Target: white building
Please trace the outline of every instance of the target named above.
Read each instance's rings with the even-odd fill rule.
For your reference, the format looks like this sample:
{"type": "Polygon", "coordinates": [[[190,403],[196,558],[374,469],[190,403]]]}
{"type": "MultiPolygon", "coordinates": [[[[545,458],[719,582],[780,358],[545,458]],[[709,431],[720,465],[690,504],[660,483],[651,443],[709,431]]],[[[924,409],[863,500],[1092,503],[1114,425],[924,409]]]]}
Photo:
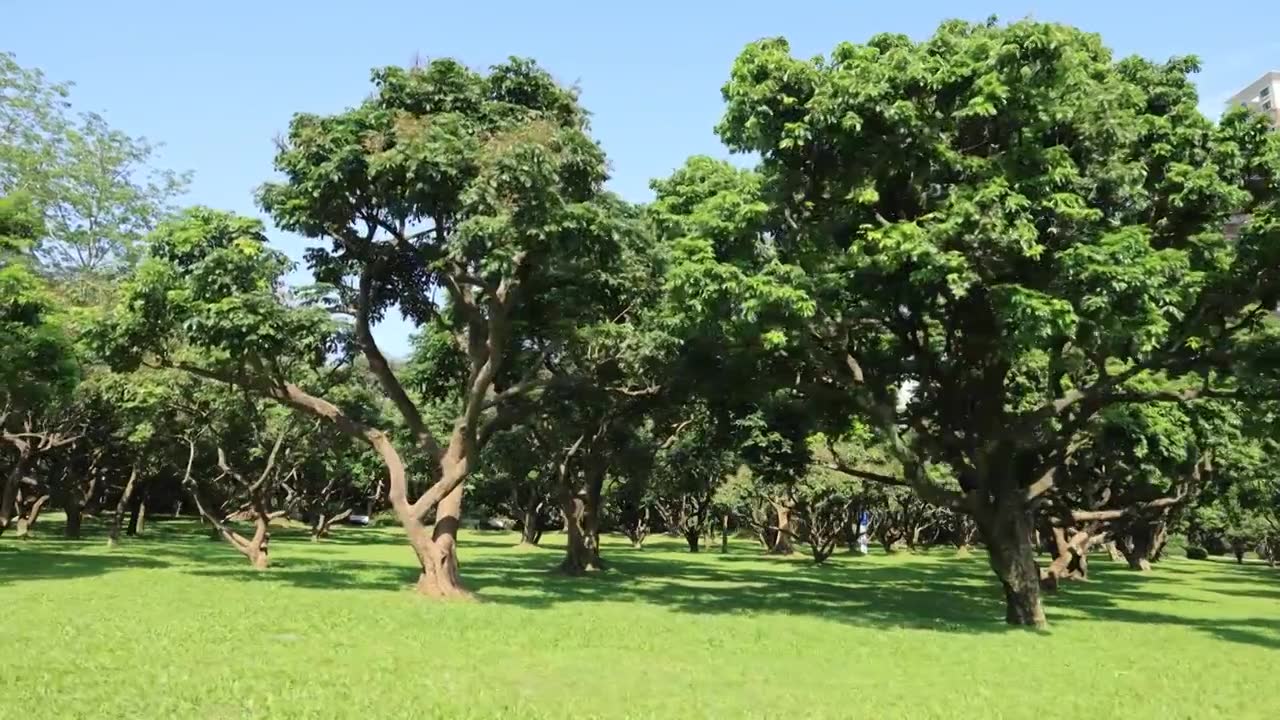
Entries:
{"type": "Polygon", "coordinates": [[[1232,106],[1237,105],[1248,107],[1265,114],[1270,118],[1273,126],[1280,127],[1280,71],[1270,71],[1232,97],[1227,103],[1232,106]]]}

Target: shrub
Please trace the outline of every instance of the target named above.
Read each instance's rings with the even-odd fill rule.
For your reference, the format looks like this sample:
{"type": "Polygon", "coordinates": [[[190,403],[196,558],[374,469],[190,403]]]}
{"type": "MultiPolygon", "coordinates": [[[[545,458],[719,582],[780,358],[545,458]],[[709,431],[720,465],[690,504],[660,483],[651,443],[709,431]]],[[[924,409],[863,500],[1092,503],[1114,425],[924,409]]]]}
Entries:
{"type": "Polygon", "coordinates": [[[1194,546],[1190,546],[1186,548],[1186,555],[1188,559],[1195,560],[1207,560],[1209,555],[1209,554],[1205,548],[1194,546]]]}

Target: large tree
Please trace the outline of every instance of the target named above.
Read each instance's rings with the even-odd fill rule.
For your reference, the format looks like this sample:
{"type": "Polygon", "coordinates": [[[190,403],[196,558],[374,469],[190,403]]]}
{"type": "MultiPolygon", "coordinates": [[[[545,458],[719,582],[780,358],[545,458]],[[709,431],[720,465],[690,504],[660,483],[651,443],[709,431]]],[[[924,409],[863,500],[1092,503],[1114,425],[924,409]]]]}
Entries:
{"type": "Polygon", "coordinates": [[[1064,26],[1026,21],[1007,25],[945,22],[933,37],[919,42],[892,33],[838,46],[829,58],[798,59],[781,38],[752,43],[738,58],[723,92],[728,104],[718,132],[732,149],[760,156],[761,212],[754,237],[774,251],[770,275],[782,264],[814,305],[807,321],[789,337],[810,359],[813,385],[850,396],[886,438],[909,484],[928,501],[973,513],[1005,596],[1009,624],[1045,626],[1032,538],[1033,505],[1064,501],[1065,466],[1099,412],[1116,404],[1174,401],[1243,392],[1231,379],[1241,344],[1274,305],[1280,283],[1280,232],[1275,205],[1280,184],[1280,137],[1270,134],[1263,119],[1238,110],[1214,124],[1197,110],[1193,57],[1160,62],[1114,58],[1099,37],[1064,26]],[[930,462],[949,464],[961,488],[939,487],[926,470],[930,462]],[[1228,238],[1226,223],[1242,215],[1244,220],[1228,238]]]}
{"type": "Polygon", "coordinates": [[[462,485],[492,434],[515,420],[512,401],[542,383],[540,358],[559,332],[594,310],[590,303],[574,303],[575,289],[609,263],[624,227],[619,202],[601,191],[607,173],[603,153],[587,133],[586,116],[575,96],[530,61],[512,60],[479,74],[450,59],[418,67],[375,70],[375,93],[359,106],[333,116],[297,115],[280,145],[275,164],[285,179],[262,188],[260,201],[280,227],[324,242],[307,253],[313,274],[330,288],[331,310],[351,320],[355,344],[408,429],[412,452],[425,456],[426,489],[412,500],[405,458],[386,430],[366,425],[289,374],[307,357],[322,360],[334,337],[315,316],[283,302],[280,280],[287,265],[280,254],[268,248],[259,223],[199,209],[162,229],[150,245],[151,259],[135,274],[117,317],[115,338],[158,352],[155,330],[179,335],[189,347],[207,351],[204,359],[166,361],[246,386],[365,441],[381,456],[389,476],[389,499],[423,568],[418,588],[427,595],[451,597],[466,595],[458,579],[456,537],[462,506],[462,485]],[[372,335],[373,324],[397,310],[413,323],[442,330],[461,354],[458,372],[450,376],[459,410],[446,435],[431,427],[372,335]],[[139,313],[150,302],[158,312],[139,313]]]}

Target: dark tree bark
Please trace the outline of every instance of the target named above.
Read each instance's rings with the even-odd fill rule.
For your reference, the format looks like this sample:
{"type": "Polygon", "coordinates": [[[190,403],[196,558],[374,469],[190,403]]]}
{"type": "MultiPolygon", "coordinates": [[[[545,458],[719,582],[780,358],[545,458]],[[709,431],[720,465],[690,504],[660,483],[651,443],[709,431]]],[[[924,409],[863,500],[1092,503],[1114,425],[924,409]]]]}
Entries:
{"type": "Polygon", "coordinates": [[[85,479],[71,482],[65,509],[66,516],[65,535],[68,539],[77,539],[81,536],[82,528],[82,521],[87,505],[91,502],[95,495],[97,484],[101,471],[97,464],[101,453],[97,452],[94,456],[87,471],[85,479]]]}
{"type": "Polygon", "coordinates": [[[566,555],[560,566],[560,571],[570,575],[578,575],[605,570],[605,565],[600,556],[598,518],[600,498],[605,472],[603,465],[597,461],[587,464],[585,484],[578,491],[568,490],[562,503],[567,531],[566,555]]]}
{"type": "Polygon", "coordinates": [[[119,543],[121,529],[126,509],[134,492],[139,472],[137,464],[131,467],[129,477],[118,500],[109,533],[108,542],[108,547],[116,547],[119,543]]]}
{"type": "Polygon", "coordinates": [[[633,515],[623,519],[622,528],[624,533],[630,541],[633,549],[642,550],[650,530],[650,508],[647,504],[635,511],[633,515]]]}
{"type": "Polygon", "coordinates": [[[1025,497],[1025,490],[1014,484],[1007,484],[999,493],[988,498],[976,497],[975,517],[983,540],[987,547],[990,565],[1000,582],[1004,592],[1006,607],[1006,622],[1011,625],[1045,628],[1047,623],[1042,604],[1040,589],[1040,574],[1036,563],[1033,536],[1034,530],[1025,497]]]}
{"type": "Polygon", "coordinates": [[[730,516],[727,512],[722,515],[721,552],[723,554],[727,554],[729,546],[730,516]]]}
{"type": "Polygon", "coordinates": [[[522,504],[520,526],[521,533],[520,546],[537,546],[544,531],[544,525],[542,516],[544,505],[544,500],[540,493],[530,492],[527,498],[522,504]]]}
{"type": "Polygon", "coordinates": [[[0,536],[10,527],[17,509],[16,504],[21,481],[25,475],[31,456],[30,450],[25,447],[20,447],[18,458],[6,477],[4,488],[0,495],[0,536]]]}
{"type": "Polygon", "coordinates": [[[68,539],[80,539],[82,532],[83,508],[82,504],[77,503],[70,506],[66,509],[66,523],[64,529],[64,536],[68,539]]]}

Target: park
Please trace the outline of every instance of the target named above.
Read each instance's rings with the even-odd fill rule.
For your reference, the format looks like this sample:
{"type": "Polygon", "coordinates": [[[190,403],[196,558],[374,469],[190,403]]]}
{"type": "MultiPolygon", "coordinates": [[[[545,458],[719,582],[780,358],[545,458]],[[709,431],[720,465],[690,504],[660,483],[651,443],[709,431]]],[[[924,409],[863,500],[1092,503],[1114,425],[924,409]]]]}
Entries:
{"type": "Polygon", "coordinates": [[[1280,139],[1271,116],[1245,105],[1206,115],[1195,82],[1199,58],[1120,56],[1098,35],[1064,23],[945,20],[924,37],[872,32],[808,58],[780,36],[754,40],[727,59],[715,132],[723,155],[691,154],[637,201],[612,190],[613,165],[581,91],[532,58],[513,56],[482,67],[448,56],[375,67],[345,106],[283,116],[249,212],[220,207],[197,192],[199,172],[165,168],[156,145],[77,105],[75,86],[0,53],[0,615],[8,649],[0,663],[0,696],[26,717],[833,717],[1280,717],[1280,211],[1280,139]]]}

